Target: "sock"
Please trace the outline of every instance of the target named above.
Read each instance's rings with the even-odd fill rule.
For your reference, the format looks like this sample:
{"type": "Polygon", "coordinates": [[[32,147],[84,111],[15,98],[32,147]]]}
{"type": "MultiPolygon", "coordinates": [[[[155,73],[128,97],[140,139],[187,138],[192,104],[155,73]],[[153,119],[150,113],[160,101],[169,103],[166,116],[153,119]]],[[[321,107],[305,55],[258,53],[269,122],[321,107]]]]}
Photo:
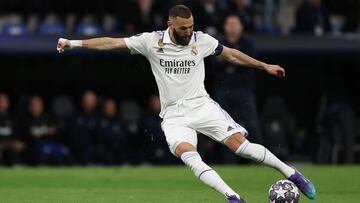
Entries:
{"type": "Polygon", "coordinates": [[[181,155],[181,160],[185,163],[202,182],[211,187],[222,194],[226,197],[230,196],[231,195],[235,195],[239,198],[241,197],[229,187],[222,179],[213,169],[203,162],[198,152],[186,152],[181,155]]]}
{"type": "Polygon", "coordinates": [[[273,154],[267,149],[263,146],[258,144],[251,143],[247,140],[236,150],[235,154],[236,154],[242,157],[251,159],[255,161],[255,162],[262,163],[266,165],[276,169],[282,173],[286,178],[290,177],[291,175],[295,173],[295,170],[280,160],[273,154]]]}

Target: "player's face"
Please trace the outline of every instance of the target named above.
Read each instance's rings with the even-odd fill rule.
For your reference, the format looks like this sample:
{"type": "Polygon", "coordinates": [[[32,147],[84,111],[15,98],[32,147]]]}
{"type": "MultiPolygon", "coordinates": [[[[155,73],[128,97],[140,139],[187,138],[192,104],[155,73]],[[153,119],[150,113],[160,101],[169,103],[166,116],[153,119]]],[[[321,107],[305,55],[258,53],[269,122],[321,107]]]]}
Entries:
{"type": "Polygon", "coordinates": [[[189,44],[193,31],[194,24],[193,22],[193,18],[192,16],[189,18],[184,18],[178,17],[175,19],[171,19],[169,25],[172,30],[172,32],[173,36],[177,43],[184,46],[189,44]]]}

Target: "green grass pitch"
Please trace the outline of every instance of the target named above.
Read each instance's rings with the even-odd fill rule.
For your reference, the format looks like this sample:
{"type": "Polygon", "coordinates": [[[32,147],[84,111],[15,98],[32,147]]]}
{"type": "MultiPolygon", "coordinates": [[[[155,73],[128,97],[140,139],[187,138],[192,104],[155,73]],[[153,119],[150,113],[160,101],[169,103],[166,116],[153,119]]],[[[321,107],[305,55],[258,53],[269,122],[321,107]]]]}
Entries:
{"type": "MultiPolygon", "coordinates": [[[[73,203],[103,203],[113,203],[117,202],[126,203],[226,203],[225,199],[218,193],[200,183],[188,168],[180,166],[176,167],[152,167],[112,167],[108,168],[96,167],[74,168],[4,168],[0,169],[0,202],[9,203],[15,202],[54,203],[60,202],[73,203]]],[[[297,167],[314,182],[317,187],[318,197],[313,201],[308,200],[303,195],[300,199],[301,203],[313,202],[322,203],[360,203],[360,166],[304,166],[297,167]]],[[[268,203],[267,196],[268,188],[275,181],[282,178],[280,174],[271,168],[255,166],[213,166],[227,183],[231,186],[250,203],[268,203]]]]}

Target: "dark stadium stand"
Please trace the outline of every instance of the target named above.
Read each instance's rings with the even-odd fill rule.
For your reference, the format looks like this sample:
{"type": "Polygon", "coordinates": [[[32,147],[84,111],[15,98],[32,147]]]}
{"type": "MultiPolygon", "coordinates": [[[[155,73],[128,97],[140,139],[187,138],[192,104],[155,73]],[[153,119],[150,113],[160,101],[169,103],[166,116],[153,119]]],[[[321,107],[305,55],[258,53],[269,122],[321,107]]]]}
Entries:
{"type": "MultiPolygon", "coordinates": [[[[358,53],[360,50],[360,35],[352,34],[348,34],[340,36],[336,36],[330,35],[322,37],[318,37],[310,35],[293,35],[284,37],[280,36],[252,34],[247,36],[256,42],[256,48],[258,53],[271,53],[292,54],[301,52],[304,53],[325,53],[329,52],[342,54],[346,53],[347,54],[358,53]]],[[[54,44],[61,35],[50,36],[38,35],[26,35],[24,36],[1,36],[0,41],[0,54],[57,54],[54,44]]],[[[70,37],[73,39],[85,39],[90,37],[79,35],[70,37]]],[[[82,54],[90,51],[81,50],[82,54]]],[[[80,52],[78,51],[68,54],[76,54],[80,52]]],[[[123,35],[115,36],[112,37],[124,37],[123,35]]]]}

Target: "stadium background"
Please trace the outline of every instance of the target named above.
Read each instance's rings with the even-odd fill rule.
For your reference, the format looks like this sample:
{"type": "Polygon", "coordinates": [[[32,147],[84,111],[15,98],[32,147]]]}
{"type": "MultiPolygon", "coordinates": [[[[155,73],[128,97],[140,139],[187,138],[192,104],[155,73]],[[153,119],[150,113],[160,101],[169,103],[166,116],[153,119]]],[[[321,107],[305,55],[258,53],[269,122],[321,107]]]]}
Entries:
{"type": "MultiPolygon", "coordinates": [[[[149,110],[149,98],[158,91],[146,58],[118,51],[108,52],[97,52],[85,50],[71,50],[60,56],[56,51],[56,42],[59,37],[74,39],[81,39],[102,36],[122,37],[146,31],[166,29],[167,9],[177,2],[184,3],[192,9],[195,19],[195,30],[204,30],[221,39],[222,31],[223,17],[233,12],[236,3],[245,2],[246,10],[255,23],[244,32],[246,36],[254,41],[256,48],[256,57],[267,62],[280,65],[286,68],[287,75],[285,79],[274,78],[261,71],[256,72],[256,95],[261,127],[268,123],[280,127],[280,132],[274,127],[271,133],[262,128],[265,139],[278,139],[279,145],[269,147],[275,149],[287,149],[286,153],[280,154],[286,161],[313,163],[354,163],[360,161],[358,157],[360,150],[359,88],[360,44],[359,1],[354,0],[340,1],[323,0],[322,5],[329,12],[330,27],[324,27],[322,31],[297,31],[295,22],[296,10],[302,1],[285,1],[281,11],[282,17],[278,22],[272,18],[267,24],[264,15],[270,1],[251,0],[245,1],[220,0],[188,1],[143,0],[135,1],[65,1],[18,0],[0,2],[0,92],[10,95],[10,111],[22,127],[22,118],[27,116],[28,102],[33,95],[39,95],[44,101],[46,113],[56,120],[57,136],[56,141],[67,146],[69,134],[66,129],[74,112],[80,111],[81,96],[85,91],[92,90],[98,95],[96,116],[101,117],[101,106],[106,99],[114,98],[119,107],[117,118],[122,130],[120,142],[115,151],[108,152],[109,147],[98,139],[90,140],[90,157],[83,162],[72,158],[65,161],[34,160],[21,154],[9,164],[61,165],[94,164],[179,164],[166,150],[166,145],[157,128],[149,134],[149,127],[159,125],[159,120],[148,115],[153,113],[149,110]],[[124,145],[126,157],[121,160],[109,161],[120,149],[124,145]],[[274,120],[265,119],[265,112],[274,112],[274,120]],[[215,12],[208,14],[206,8],[211,4],[215,12]],[[272,133],[280,133],[278,137],[265,137],[272,133]],[[273,107],[268,101],[279,101],[273,107]]],[[[200,136],[199,148],[206,161],[210,163],[225,163],[216,151],[220,148],[210,140],[200,136]]],[[[212,96],[214,85],[214,73],[211,59],[207,59],[206,86],[208,91],[212,96]]],[[[20,130],[16,138],[28,142],[22,137],[26,132],[20,130]]],[[[33,144],[27,143],[24,154],[33,144]]],[[[9,139],[4,137],[1,143],[6,143],[9,139]]]]}

